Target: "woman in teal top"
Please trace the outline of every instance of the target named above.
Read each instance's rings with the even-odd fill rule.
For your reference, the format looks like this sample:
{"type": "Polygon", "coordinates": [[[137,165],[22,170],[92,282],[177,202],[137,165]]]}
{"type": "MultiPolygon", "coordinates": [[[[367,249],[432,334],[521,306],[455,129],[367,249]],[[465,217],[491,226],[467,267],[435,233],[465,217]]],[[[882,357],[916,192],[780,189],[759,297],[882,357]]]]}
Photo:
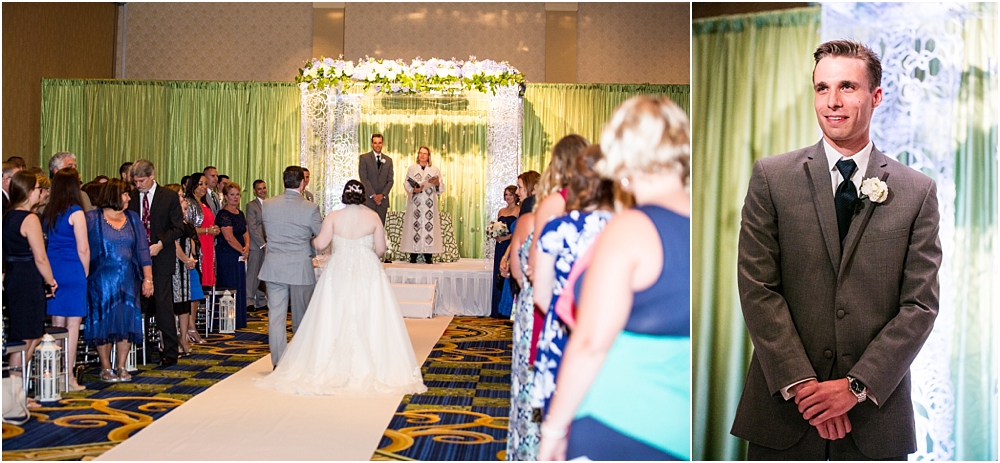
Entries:
{"type": "Polygon", "coordinates": [[[595,167],[605,177],[620,180],[623,187],[634,195],[637,208],[620,213],[608,224],[597,243],[592,264],[580,281],[576,324],[565,351],[550,408],[542,426],[538,460],[560,460],[584,457],[595,460],[690,460],[690,228],[690,195],[687,187],[689,176],[690,131],[686,115],[670,100],[638,96],[627,101],[616,111],[601,137],[606,160],[595,167]]]}

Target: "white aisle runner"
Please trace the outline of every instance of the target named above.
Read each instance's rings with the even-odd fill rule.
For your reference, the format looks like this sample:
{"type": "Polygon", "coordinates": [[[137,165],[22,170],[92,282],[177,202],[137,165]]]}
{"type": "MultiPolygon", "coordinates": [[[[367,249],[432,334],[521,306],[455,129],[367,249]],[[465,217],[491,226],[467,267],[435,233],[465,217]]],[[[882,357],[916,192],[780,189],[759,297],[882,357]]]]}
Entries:
{"type": "MultiPolygon", "coordinates": [[[[380,398],[358,397],[304,396],[255,387],[251,379],[264,376],[271,371],[270,356],[266,356],[193,398],[98,458],[105,461],[143,460],[370,460],[401,400],[402,395],[380,398]]],[[[418,364],[422,365],[450,322],[452,316],[438,316],[431,319],[405,319],[418,364]]]]}

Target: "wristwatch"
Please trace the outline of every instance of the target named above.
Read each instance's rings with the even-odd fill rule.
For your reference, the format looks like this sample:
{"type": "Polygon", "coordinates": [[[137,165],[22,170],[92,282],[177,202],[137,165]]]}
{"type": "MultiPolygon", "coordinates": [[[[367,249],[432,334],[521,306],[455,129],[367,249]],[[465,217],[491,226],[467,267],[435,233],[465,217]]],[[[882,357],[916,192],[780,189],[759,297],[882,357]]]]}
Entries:
{"type": "Polygon", "coordinates": [[[847,376],[850,391],[857,397],[858,403],[864,402],[867,398],[867,389],[866,385],[859,380],[851,376],[847,376]]]}

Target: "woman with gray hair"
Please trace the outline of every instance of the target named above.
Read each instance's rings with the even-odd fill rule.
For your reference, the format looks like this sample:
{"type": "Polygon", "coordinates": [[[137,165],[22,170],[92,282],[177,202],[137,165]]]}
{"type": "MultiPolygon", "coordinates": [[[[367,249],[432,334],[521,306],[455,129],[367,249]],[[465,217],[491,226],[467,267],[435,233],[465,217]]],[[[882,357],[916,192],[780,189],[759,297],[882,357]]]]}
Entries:
{"type": "Polygon", "coordinates": [[[538,460],[560,460],[583,457],[595,460],[690,460],[690,261],[690,198],[689,189],[690,131],[687,116],[669,99],[637,96],[620,105],[603,131],[601,146],[606,158],[594,168],[603,175],[618,182],[635,197],[636,207],[618,214],[607,226],[595,246],[593,262],[573,290],[580,295],[572,335],[568,341],[550,408],[542,426],[538,460]]]}

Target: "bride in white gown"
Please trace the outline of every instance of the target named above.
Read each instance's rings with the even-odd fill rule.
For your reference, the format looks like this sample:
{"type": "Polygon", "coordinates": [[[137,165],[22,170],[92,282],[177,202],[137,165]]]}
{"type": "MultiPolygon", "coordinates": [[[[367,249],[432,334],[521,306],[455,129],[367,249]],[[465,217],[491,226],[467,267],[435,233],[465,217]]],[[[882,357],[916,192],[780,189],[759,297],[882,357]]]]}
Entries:
{"type": "Polygon", "coordinates": [[[345,186],[343,200],[345,207],[326,216],[320,233],[313,241],[315,249],[323,249],[333,240],[333,252],[316,286],[300,326],[271,375],[255,380],[258,386],[305,395],[392,395],[422,393],[426,390],[398,303],[379,258],[385,251],[385,232],[378,215],[364,205],[364,187],[357,180],[350,180],[345,186]]]}

